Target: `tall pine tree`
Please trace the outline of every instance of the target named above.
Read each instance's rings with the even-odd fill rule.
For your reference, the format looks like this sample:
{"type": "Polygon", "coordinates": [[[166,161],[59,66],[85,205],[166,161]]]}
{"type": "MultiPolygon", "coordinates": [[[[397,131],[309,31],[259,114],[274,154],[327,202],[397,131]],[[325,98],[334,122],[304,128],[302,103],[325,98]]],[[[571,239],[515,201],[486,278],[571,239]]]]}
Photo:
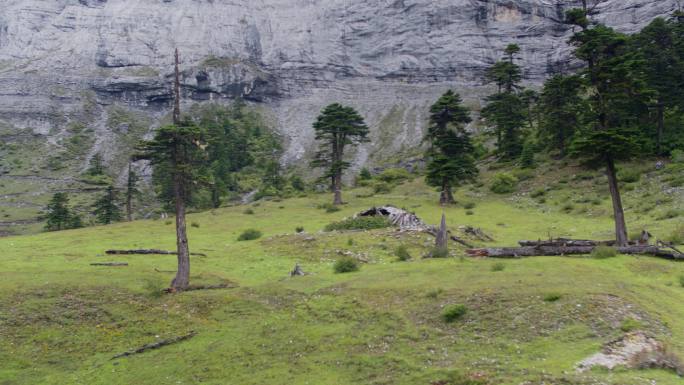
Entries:
{"type": "Polygon", "coordinates": [[[325,108],[314,123],[315,137],[320,143],[320,148],[312,162],[312,166],[325,169],[325,177],[330,178],[334,195],[333,204],[338,205],[343,204],[341,192],[343,172],[351,165],[344,158],[346,148],[350,145],[356,145],[368,141],[367,137],[369,130],[363,118],[351,107],[347,107],[334,103],[325,108]]]}
{"type": "Polygon", "coordinates": [[[478,172],[473,155],[474,150],[469,134],[464,127],[471,122],[469,111],[462,105],[462,101],[459,95],[450,90],[443,95],[430,107],[430,125],[425,139],[430,145],[427,154],[428,161],[426,181],[429,185],[440,188],[440,204],[449,204],[454,202],[452,188],[474,179],[478,172]]]}
{"type": "MultiPolygon", "coordinates": [[[[628,159],[640,151],[638,123],[640,114],[647,112],[648,95],[646,91],[642,64],[639,57],[628,49],[626,36],[600,24],[590,28],[584,28],[570,39],[575,48],[575,55],[587,63],[587,67],[581,72],[590,90],[587,115],[590,123],[578,133],[573,144],[573,153],[583,158],[589,166],[605,167],[613,205],[617,245],[623,246],[628,243],[627,229],[621,195],[617,178],[616,161],[628,159]]],[[[573,10],[574,19],[579,12],[573,10]]]]}
{"type": "Polygon", "coordinates": [[[107,189],[104,195],[99,198],[94,204],[94,209],[93,214],[95,215],[98,222],[105,225],[122,220],[122,214],[117,202],[117,195],[114,186],[110,185],[107,189]]]}

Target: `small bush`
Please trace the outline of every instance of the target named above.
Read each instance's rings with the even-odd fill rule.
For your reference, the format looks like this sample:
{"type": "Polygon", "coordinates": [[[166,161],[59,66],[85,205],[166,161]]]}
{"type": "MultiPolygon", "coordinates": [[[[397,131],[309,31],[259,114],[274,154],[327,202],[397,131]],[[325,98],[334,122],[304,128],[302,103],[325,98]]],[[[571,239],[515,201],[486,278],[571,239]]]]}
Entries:
{"type": "Polygon", "coordinates": [[[595,248],[594,249],[591,254],[591,257],[595,259],[605,259],[612,258],[617,256],[617,251],[615,248],[608,246],[599,246],[595,248]]]}
{"type": "Polygon", "coordinates": [[[673,163],[684,163],[684,151],[678,149],[671,151],[671,159],[673,163]]]}
{"type": "Polygon", "coordinates": [[[391,192],[393,188],[393,186],[389,183],[382,181],[377,181],[372,184],[374,194],[386,194],[391,192]]]}
{"type": "Polygon", "coordinates": [[[359,265],[357,261],[353,258],[347,257],[348,258],[343,258],[336,261],[333,267],[334,268],[334,272],[339,274],[344,273],[354,272],[359,270],[359,265]]]}
{"type": "Polygon", "coordinates": [[[507,173],[497,173],[494,177],[490,189],[491,191],[498,194],[506,194],[514,192],[517,189],[518,179],[511,175],[507,173]]]}
{"type": "Polygon", "coordinates": [[[390,168],[385,170],[375,178],[379,180],[388,183],[396,183],[401,182],[407,180],[411,178],[411,174],[405,169],[401,168],[390,168]]]}
{"type": "Polygon", "coordinates": [[[439,297],[444,291],[442,288],[438,288],[430,291],[426,293],[426,297],[428,298],[435,299],[439,297]]]}
{"type": "Polygon", "coordinates": [[[246,241],[255,240],[261,237],[262,236],[262,232],[258,230],[254,229],[246,229],[248,230],[244,230],[242,234],[238,237],[238,241],[246,241]]]}
{"type": "Polygon", "coordinates": [[[192,222],[191,225],[191,227],[196,228],[200,228],[200,224],[197,222],[192,222]]]}
{"type": "Polygon", "coordinates": [[[470,210],[468,210],[464,213],[469,216],[470,216],[474,215],[474,211],[470,210]]]}
{"type": "Polygon", "coordinates": [[[467,306],[460,304],[452,305],[445,308],[442,313],[442,318],[445,322],[450,323],[454,322],[462,318],[467,312],[467,306]]]}
{"type": "Polygon", "coordinates": [[[546,195],[546,190],[542,188],[539,188],[531,193],[530,196],[533,198],[537,198],[542,197],[546,195]]]}
{"type": "Polygon", "coordinates": [[[409,252],[407,247],[404,245],[399,245],[395,251],[395,255],[396,255],[399,261],[408,261],[412,258],[409,252]]]}
{"type": "Polygon", "coordinates": [[[254,210],[250,208],[247,208],[243,213],[247,215],[251,215],[255,214],[254,210]]]}
{"type": "Polygon", "coordinates": [[[668,209],[657,217],[658,220],[663,220],[676,218],[680,216],[681,214],[682,213],[678,210],[674,209],[668,209]]]}
{"type": "Polygon", "coordinates": [[[547,293],[543,298],[544,301],[547,302],[555,302],[561,299],[562,295],[558,293],[547,293]]]}
{"type": "Polygon", "coordinates": [[[680,286],[684,288],[684,275],[680,275],[679,280],[679,282],[680,286]]]}
{"type": "Polygon", "coordinates": [[[491,266],[491,271],[494,272],[499,272],[504,270],[506,266],[505,264],[501,262],[497,262],[491,266]]]}
{"type": "Polygon", "coordinates": [[[332,223],[327,225],[324,230],[329,231],[360,230],[368,230],[386,228],[391,226],[391,224],[387,218],[379,216],[363,216],[361,217],[355,217],[332,223]]]}
{"type": "Polygon", "coordinates": [[[534,171],[530,169],[523,169],[519,170],[515,170],[512,175],[519,181],[523,181],[532,179],[535,175],[534,171]]]}
{"type": "Polygon", "coordinates": [[[359,174],[358,179],[361,180],[368,180],[372,178],[372,175],[370,171],[366,168],[362,168],[359,174]]]}
{"type": "Polygon", "coordinates": [[[347,242],[347,245],[350,246],[354,246],[355,243],[353,239],[351,238],[349,238],[347,242]]]}
{"type": "Polygon", "coordinates": [[[173,222],[171,220],[167,220],[163,223],[165,223],[165,225],[171,225],[173,222]]]}
{"type": "Polygon", "coordinates": [[[561,210],[566,213],[571,213],[574,209],[575,208],[573,204],[571,203],[565,203],[561,209],[561,210]]]}
{"type": "Polygon", "coordinates": [[[641,171],[633,168],[629,168],[627,169],[623,169],[618,172],[618,178],[621,182],[628,183],[634,183],[639,181],[641,177],[641,171]]]}
{"type": "Polygon", "coordinates": [[[332,213],[340,211],[341,209],[337,206],[330,203],[326,203],[318,206],[317,208],[324,210],[327,213],[332,213]]]}
{"type": "Polygon", "coordinates": [[[162,296],[166,287],[165,283],[159,278],[149,278],[144,281],[143,288],[147,295],[152,298],[158,298],[162,296]]]}
{"type": "Polygon", "coordinates": [[[620,329],[624,332],[626,333],[643,328],[643,324],[637,320],[636,320],[632,318],[628,318],[624,320],[623,320],[620,326],[620,329]]]}
{"type": "Polygon", "coordinates": [[[475,208],[476,206],[476,204],[472,202],[467,202],[463,204],[463,206],[464,208],[469,210],[475,208]]]}
{"type": "Polygon", "coordinates": [[[304,227],[302,226],[297,226],[295,229],[296,233],[303,233],[304,231],[304,227]]]}
{"type": "Polygon", "coordinates": [[[433,247],[428,254],[428,257],[433,258],[445,258],[449,257],[449,252],[447,248],[445,248],[433,247]]]}

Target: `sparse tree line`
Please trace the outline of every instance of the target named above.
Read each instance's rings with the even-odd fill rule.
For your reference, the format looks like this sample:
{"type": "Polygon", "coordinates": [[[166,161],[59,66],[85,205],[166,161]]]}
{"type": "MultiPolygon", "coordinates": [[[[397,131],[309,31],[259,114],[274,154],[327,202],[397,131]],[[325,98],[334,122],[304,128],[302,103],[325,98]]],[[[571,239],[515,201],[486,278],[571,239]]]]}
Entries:
{"type": "MultiPolygon", "coordinates": [[[[591,20],[591,9],[585,5],[567,12],[565,21],[576,29],[569,42],[574,48],[575,57],[585,64],[575,73],[557,73],[545,82],[540,92],[522,87],[523,69],[515,62],[522,48],[512,43],[502,52],[502,58],[487,70],[485,80],[497,90],[487,97],[481,115],[493,140],[493,154],[502,162],[513,162],[525,167],[534,167],[536,153],[543,151],[557,157],[580,157],[588,167],[600,167],[605,170],[613,203],[617,245],[627,244],[627,232],[616,173],[616,163],[637,156],[660,156],[684,147],[684,13],[677,12],[667,19],[656,19],[636,35],[626,35],[591,20]]],[[[266,128],[259,116],[239,101],[231,108],[208,106],[180,116],[178,72],[176,68],[174,123],[157,129],[154,139],[143,143],[133,161],[148,160],[153,166],[153,180],[157,195],[166,208],[175,210],[178,240],[179,274],[171,286],[181,290],[187,286],[189,267],[187,239],[184,221],[186,206],[198,208],[220,207],[224,201],[247,191],[258,191],[257,197],[306,190],[303,179],[295,175],[287,177],[280,166],[281,146],[279,138],[266,128]]],[[[459,94],[450,90],[441,96],[429,109],[429,124],[425,136],[426,183],[439,189],[441,205],[453,203],[454,189],[477,178],[476,160],[483,153],[487,154],[481,143],[475,144],[467,128],[472,119],[459,94]]],[[[319,148],[310,166],[323,169],[322,178],[333,193],[333,206],[342,204],[342,176],[350,166],[346,156],[350,148],[368,141],[369,129],[363,118],[354,108],[335,103],[324,108],[312,125],[319,148]]],[[[47,207],[47,230],[58,230],[83,226],[80,217],[70,212],[66,195],[58,192],[47,207]]],[[[111,185],[95,203],[92,213],[99,223],[106,224],[122,220],[120,190],[111,185]]],[[[128,179],[123,191],[127,219],[131,221],[137,190],[138,177],[129,166],[128,179]]],[[[97,176],[106,172],[101,157],[96,154],[87,173],[97,176]]],[[[365,169],[359,179],[371,178],[365,169]]]]}

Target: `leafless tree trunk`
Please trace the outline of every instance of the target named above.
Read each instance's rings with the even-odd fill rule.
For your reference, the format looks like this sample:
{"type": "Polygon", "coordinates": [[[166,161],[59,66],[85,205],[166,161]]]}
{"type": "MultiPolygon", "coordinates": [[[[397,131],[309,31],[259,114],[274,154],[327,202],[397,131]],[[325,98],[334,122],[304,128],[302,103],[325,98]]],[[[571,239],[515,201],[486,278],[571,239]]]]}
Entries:
{"type": "Polygon", "coordinates": [[[441,219],[440,228],[436,235],[436,241],[435,245],[437,249],[442,250],[446,250],[448,246],[448,232],[446,224],[446,218],[444,212],[441,219]]]}
{"type": "Polygon", "coordinates": [[[608,180],[613,206],[617,246],[628,246],[628,241],[627,230],[622,202],[614,162],[612,158],[607,158],[606,173],[608,180]]]}
{"type": "Polygon", "coordinates": [[[344,202],[342,201],[341,186],[342,182],[341,177],[341,172],[338,171],[335,176],[334,179],[334,200],[333,204],[336,205],[340,205],[344,202]]]}
{"type": "Polygon", "coordinates": [[[440,196],[440,204],[442,205],[446,205],[454,203],[453,193],[452,192],[451,187],[448,182],[446,178],[444,178],[442,185],[442,190],[440,196]]]}

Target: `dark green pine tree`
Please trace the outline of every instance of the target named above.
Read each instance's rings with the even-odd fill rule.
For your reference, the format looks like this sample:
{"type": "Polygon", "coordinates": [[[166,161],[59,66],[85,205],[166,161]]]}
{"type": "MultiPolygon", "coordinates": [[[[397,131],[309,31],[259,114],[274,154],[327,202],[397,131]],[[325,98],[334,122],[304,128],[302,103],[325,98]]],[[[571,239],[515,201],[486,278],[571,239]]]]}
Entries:
{"type": "Polygon", "coordinates": [[[46,207],[46,218],[47,222],[45,227],[47,231],[58,231],[83,227],[82,221],[80,217],[72,212],[68,206],[69,200],[67,193],[55,193],[46,207]]]}
{"type": "Polygon", "coordinates": [[[678,49],[683,47],[677,47],[677,28],[679,23],[676,18],[669,21],[658,17],[638,33],[631,37],[632,49],[637,50],[644,59],[644,70],[649,88],[654,91],[654,100],[650,106],[655,113],[656,129],[654,133],[655,151],[658,156],[665,153],[664,143],[665,131],[665,115],[667,110],[679,106],[684,106],[684,62],[684,52],[678,49]]]}
{"type": "Polygon", "coordinates": [[[368,141],[367,137],[369,130],[363,118],[353,108],[334,103],[325,108],[314,123],[315,135],[316,140],[320,142],[319,150],[311,164],[316,167],[325,169],[325,178],[330,178],[334,195],[333,205],[338,205],[342,204],[341,190],[343,173],[350,165],[344,158],[346,146],[355,145],[368,141]]]}
{"type": "Polygon", "coordinates": [[[96,153],[91,159],[89,163],[89,169],[87,170],[87,174],[95,176],[99,175],[103,175],[105,171],[104,163],[102,155],[100,153],[96,153]]]}
{"type": "Polygon", "coordinates": [[[107,225],[121,220],[122,218],[122,214],[117,202],[117,195],[114,186],[110,185],[107,189],[104,195],[99,198],[93,205],[94,209],[93,213],[96,217],[97,221],[101,224],[107,225]]]}
{"type": "Polygon", "coordinates": [[[426,181],[429,185],[440,188],[440,204],[449,204],[454,202],[452,188],[474,179],[478,172],[473,155],[474,149],[469,135],[465,127],[471,120],[469,111],[462,105],[462,101],[459,95],[449,89],[430,109],[430,120],[426,140],[430,144],[427,154],[428,163],[426,181]]]}
{"type": "Polygon", "coordinates": [[[645,86],[643,66],[639,55],[628,49],[628,37],[602,25],[597,25],[574,34],[570,42],[576,47],[575,54],[578,58],[588,63],[582,74],[590,89],[589,108],[587,112],[589,123],[578,132],[572,146],[573,153],[583,158],[590,167],[605,167],[613,205],[617,245],[622,246],[628,243],[627,230],[623,206],[616,173],[616,162],[630,158],[641,151],[641,134],[638,128],[639,117],[648,113],[648,101],[650,97],[645,86]]]}
{"type": "Polygon", "coordinates": [[[142,144],[136,159],[148,159],[155,168],[161,168],[170,178],[161,179],[163,191],[172,190],[171,201],[175,209],[178,268],[175,278],[171,282],[171,289],[175,291],[182,291],[187,289],[189,285],[190,269],[189,247],[186,222],[186,207],[194,192],[199,186],[210,183],[210,178],[207,173],[207,155],[205,149],[205,131],[191,120],[181,119],[180,106],[180,75],[178,50],[175,52],[175,67],[173,124],[161,127],[157,130],[153,139],[142,144]]]}
{"type": "Polygon", "coordinates": [[[132,168],[132,164],[129,163],[128,174],[126,188],[126,217],[129,222],[133,220],[133,200],[141,194],[137,186],[139,178],[132,168]]]}
{"type": "Polygon", "coordinates": [[[559,151],[562,158],[566,155],[568,146],[574,136],[576,129],[582,124],[582,114],[586,105],[582,96],[584,85],[581,78],[575,75],[571,76],[556,75],[545,82],[539,102],[538,109],[540,113],[540,120],[538,133],[542,143],[546,143],[547,149],[559,151]]]}
{"type": "Polygon", "coordinates": [[[506,59],[496,63],[487,71],[486,79],[498,85],[498,92],[486,98],[487,105],[482,111],[482,115],[485,119],[494,129],[497,140],[497,149],[500,156],[504,159],[516,159],[522,151],[522,130],[528,119],[528,105],[519,94],[520,88],[519,84],[522,79],[521,67],[514,63],[516,53],[520,52],[520,48],[514,44],[510,44],[505,50],[506,59]]]}

